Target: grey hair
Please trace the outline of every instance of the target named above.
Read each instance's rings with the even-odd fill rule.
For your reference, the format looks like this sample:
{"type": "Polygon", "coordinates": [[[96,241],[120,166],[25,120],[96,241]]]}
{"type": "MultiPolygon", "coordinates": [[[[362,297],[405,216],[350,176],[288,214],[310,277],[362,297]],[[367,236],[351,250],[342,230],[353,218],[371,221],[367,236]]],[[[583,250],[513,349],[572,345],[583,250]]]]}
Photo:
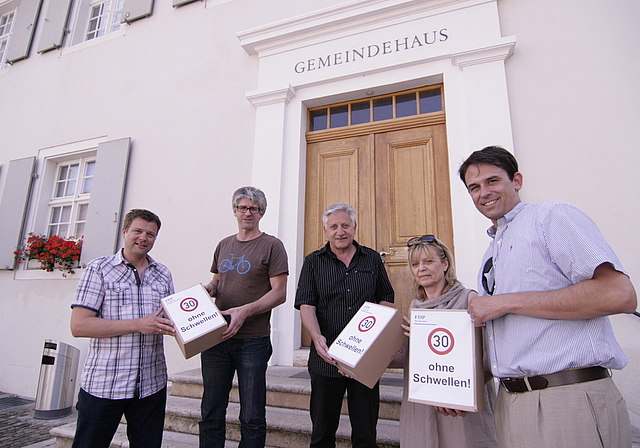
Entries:
{"type": "Polygon", "coordinates": [[[329,206],[324,212],[322,217],[323,225],[326,227],[328,220],[329,215],[341,211],[346,212],[349,216],[354,226],[356,225],[357,221],[356,213],[353,207],[343,202],[339,202],[341,203],[336,203],[329,206]]]}
{"type": "Polygon", "coordinates": [[[260,209],[260,213],[263,215],[265,214],[267,207],[267,200],[264,192],[257,188],[249,186],[245,186],[238,189],[233,193],[232,200],[232,207],[235,212],[237,206],[241,199],[248,199],[256,203],[260,209]]]}

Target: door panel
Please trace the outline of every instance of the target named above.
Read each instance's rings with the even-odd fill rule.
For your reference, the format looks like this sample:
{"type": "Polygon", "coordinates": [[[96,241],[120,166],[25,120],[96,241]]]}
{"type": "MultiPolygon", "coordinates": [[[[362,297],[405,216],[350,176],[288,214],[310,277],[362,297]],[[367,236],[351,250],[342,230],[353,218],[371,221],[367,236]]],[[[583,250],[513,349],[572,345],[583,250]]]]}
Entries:
{"type": "MultiPolygon", "coordinates": [[[[305,255],[323,246],[326,242],[322,226],[322,214],[329,205],[339,202],[345,202],[353,206],[356,210],[369,208],[373,206],[373,194],[369,185],[373,176],[373,147],[369,135],[321,142],[308,145],[307,154],[307,179],[305,221],[305,255]]],[[[363,238],[369,242],[373,240],[372,230],[374,226],[370,223],[365,223],[362,227],[358,216],[358,233],[356,237],[358,241],[363,238]]]]}
{"type": "Polygon", "coordinates": [[[452,247],[452,228],[450,198],[448,160],[446,149],[446,137],[444,124],[383,133],[375,135],[376,189],[378,201],[376,205],[376,247],[378,251],[389,253],[383,257],[396,294],[396,307],[407,316],[410,302],[413,298],[410,293],[412,278],[407,266],[407,241],[412,237],[427,234],[434,234],[446,244],[452,247]]]}
{"type": "MultiPolygon", "coordinates": [[[[326,207],[337,202],[346,202],[354,207],[358,216],[356,240],[361,244],[372,248],[383,254],[383,259],[396,294],[395,306],[407,316],[411,297],[412,278],[407,266],[407,253],[406,242],[412,237],[427,234],[434,234],[452,249],[453,237],[445,124],[443,115],[441,122],[417,123],[399,130],[380,129],[352,137],[337,136],[323,140],[315,136],[313,142],[307,144],[307,182],[305,216],[305,255],[325,244],[321,216],[326,207]]],[[[311,344],[307,333],[303,330],[303,345],[311,344]]]]}

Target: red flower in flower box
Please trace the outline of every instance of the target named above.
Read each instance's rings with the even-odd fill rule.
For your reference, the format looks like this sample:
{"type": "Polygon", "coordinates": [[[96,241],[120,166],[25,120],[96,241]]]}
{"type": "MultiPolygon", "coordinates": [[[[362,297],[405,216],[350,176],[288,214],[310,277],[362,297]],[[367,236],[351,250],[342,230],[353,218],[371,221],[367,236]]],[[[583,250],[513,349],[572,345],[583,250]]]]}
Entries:
{"type": "Polygon", "coordinates": [[[62,238],[56,235],[48,237],[34,234],[29,234],[29,236],[20,249],[14,252],[15,258],[18,263],[24,260],[38,260],[40,263],[40,268],[49,272],[58,269],[63,272],[63,276],[75,273],[74,269],[77,265],[82,248],[83,239],[67,238],[62,238]]]}

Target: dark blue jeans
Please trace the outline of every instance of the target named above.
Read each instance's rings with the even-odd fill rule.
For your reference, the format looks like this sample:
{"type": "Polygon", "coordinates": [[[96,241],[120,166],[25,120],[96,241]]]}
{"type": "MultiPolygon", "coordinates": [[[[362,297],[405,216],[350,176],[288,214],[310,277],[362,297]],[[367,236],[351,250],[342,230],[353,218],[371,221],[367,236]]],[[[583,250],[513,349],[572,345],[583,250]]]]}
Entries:
{"type": "Polygon", "coordinates": [[[353,379],[344,377],[338,378],[327,377],[311,373],[311,392],[310,413],[312,424],[311,448],[335,448],[336,439],[335,435],[338,428],[343,398],[346,390],[347,394],[348,410],[351,427],[351,439],[353,448],[377,448],[376,441],[377,433],[376,429],[379,411],[379,383],[372,389],[353,379]]]}
{"type": "Polygon", "coordinates": [[[200,448],[225,448],[226,414],[234,372],[237,372],[239,389],[240,405],[241,440],[238,448],[264,448],[266,436],[266,370],[268,361],[272,353],[272,348],[269,336],[259,338],[229,339],[203,352],[201,358],[204,391],[201,406],[202,419],[199,423],[200,448]]]}
{"type": "Polygon", "coordinates": [[[127,422],[127,435],[131,448],[161,448],[163,431],[167,392],[166,387],[156,393],[141,399],[137,398],[116,400],[98,398],[80,389],[77,405],[78,413],[76,431],[72,448],[108,448],[120,422],[123,414],[127,422]]]}

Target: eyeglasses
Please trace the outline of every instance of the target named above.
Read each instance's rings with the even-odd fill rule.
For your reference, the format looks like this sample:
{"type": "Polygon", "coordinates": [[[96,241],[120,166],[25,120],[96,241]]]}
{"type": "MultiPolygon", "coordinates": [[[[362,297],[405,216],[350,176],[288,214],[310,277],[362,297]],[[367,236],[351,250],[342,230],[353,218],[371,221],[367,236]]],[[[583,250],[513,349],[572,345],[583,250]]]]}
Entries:
{"type": "Polygon", "coordinates": [[[246,213],[247,209],[251,214],[256,214],[260,213],[261,209],[258,207],[237,206],[236,206],[235,209],[242,214],[246,213]]]}
{"type": "Polygon", "coordinates": [[[493,295],[495,288],[495,279],[493,267],[493,262],[492,257],[486,261],[483,269],[482,282],[483,288],[488,295],[493,295]]]}
{"type": "Polygon", "coordinates": [[[438,244],[435,236],[433,235],[424,235],[420,237],[414,237],[408,240],[407,245],[407,247],[411,247],[419,243],[434,243],[438,244]]]}

